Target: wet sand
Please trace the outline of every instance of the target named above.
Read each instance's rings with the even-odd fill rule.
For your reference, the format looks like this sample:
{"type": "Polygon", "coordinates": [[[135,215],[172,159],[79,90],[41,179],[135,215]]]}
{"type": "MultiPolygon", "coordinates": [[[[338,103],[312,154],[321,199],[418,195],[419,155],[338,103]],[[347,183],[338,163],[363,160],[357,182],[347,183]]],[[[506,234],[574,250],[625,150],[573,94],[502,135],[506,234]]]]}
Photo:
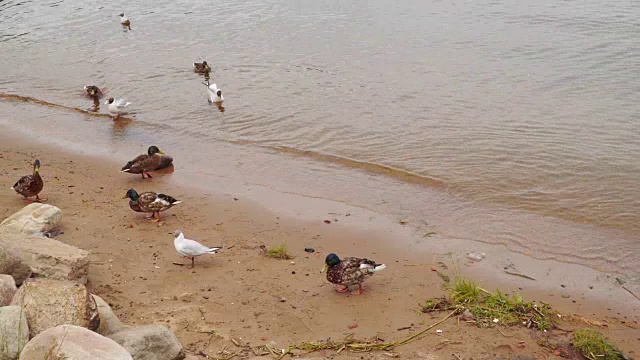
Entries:
{"type": "MultiPolygon", "coordinates": [[[[638,300],[615,284],[615,275],[599,273],[581,266],[533,259],[506,251],[499,246],[466,242],[434,236],[415,238],[410,246],[396,238],[414,236],[408,228],[363,210],[322,200],[302,199],[283,194],[281,199],[273,194],[270,209],[234,193],[213,193],[188,184],[171,181],[172,173],[157,173],[151,181],[117,171],[122,164],[99,158],[75,154],[56,147],[35,143],[3,129],[0,146],[2,176],[0,182],[0,212],[4,218],[24,206],[25,201],[8,189],[19,176],[29,173],[33,159],[40,158],[45,186],[42,194],[50,204],[60,207],[64,215],[61,235],[56,239],[92,252],[88,286],[112,305],[116,314],[129,325],[165,322],[177,335],[189,354],[205,353],[214,356],[225,346],[233,348],[229,337],[255,345],[273,341],[278,349],[292,343],[341,338],[350,332],[359,338],[378,336],[386,340],[405,338],[445,316],[441,314],[426,315],[419,313],[419,302],[441,294],[441,278],[431,269],[439,260],[449,265],[448,275],[454,276],[453,263],[463,275],[470,275],[485,288],[520,292],[527,300],[548,301],[562,313],[574,313],[607,324],[601,330],[627,352],[639,353],[638,300]],[[331,252],[346,256],[362,256],[386,263],[389,268],[366,281],[363,296],[336,294],[320,272],[325,255],[331,252]],[[123,196],[129,188],[167,193],[185,202],[163,213],[163,221],[157,225],[130,210],[123,196]],[[198,258],[194,269],[172,263],[189,263],[174,252],[171,230],[183,230],[186,236],[210,245],[223,245],[227,248],[218,255],[198,258]],[[260,255],[260,246],[287,242],[294,261],[268,259],[260,255]],[[488,255],[482,262],[470,262],[463,256],[469,247],[488,255]],[[536,281],[505,274],[505,269],[535,277],[536,281]],[[304,247],[315,247],[314,254],[304,252],[304,247]]],[[[491,358],[523,354],[544,358],[552,357],[550,350],[538,346],[536,342],[543,336],[562,336],[557,331],[545,335],[521,328],[482,329],[452,319],[438,326],[444,332],[437,336],[434,329],[415,342],[395,350],[404,358],[451,358],[451,352],[465,358],[491,358]],[[526,341],[524,350],[517,347],[518,341],[526,341]]],[[[389,358],[381,353],[372,353],[365,358],[389,358]]],[[[574,328],[585,324],[565,323],[562,328],[574,328]]],[[[362,358],[343,351],[341,358],[362,358]]],[[[322,358],[334,353],[329,352],[316,354],[322,358]]]]}

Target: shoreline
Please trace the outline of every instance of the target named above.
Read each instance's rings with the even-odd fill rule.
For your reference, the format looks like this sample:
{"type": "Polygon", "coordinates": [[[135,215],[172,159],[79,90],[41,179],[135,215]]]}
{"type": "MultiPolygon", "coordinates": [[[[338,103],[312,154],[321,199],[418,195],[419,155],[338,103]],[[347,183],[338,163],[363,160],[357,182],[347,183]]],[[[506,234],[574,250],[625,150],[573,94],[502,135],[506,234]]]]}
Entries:
{"type": "MultiPolygon", "coordinates": [[[[558,311],[602,318],[618,318],[637,327],[639,317],[624,314],[638,314],[639,303],[619,287],[613,285],[615,277],[578,265],[529,258],[497,246],[447,238],[437,234],[426,238],[417,237],[410,228],[367,210],[328,200],[262,195],[273,203],[268,209],[242,195],[231,192],[200,192],[198,185],[188,186],[171,178],[177,174],[160,174],[148,183],[136,176],[119,173],[117,162],[93,156],[71,153],[55,146],[40,144],[5,131],[0,137],[4,173],[2,185],[8,188],[20,176],[30,172],[29,159],[36,156],[41,158],[47,202],[63,209],[63,234],[56,239],[92,252],[89,285],[114,305],[114,311],[126,322],[149,321],[170,313],[169,326],[180,329],[186,319],[195,318],[230,335],[248,333],[245,338],[257,341],[263,338],[259,333],[274,333],[268,338],[279,343],[326,336],[340,336],[354,317],[360,324],[359,336],[371,336],[416,322],[415,310],[418,302],[440,294],[441,281],[429,264],[457,262],[460,273],[480,282],[483,287],[518,292],[529,300],[550,302],[558,311]],[[325,254],[330,253],[369,257],[387,263],[388,269],[368,280],[362,298],[335,296],[319,271],[325,254]],[[129,187],[165,192],[186,202],[164,213],[165,224],[157,227],[129,209],[126,201],[121,198],[129,187]],[[187,236],[212,245],[235,246],[228,251],[207,259],[198,257],[194,271],[171,264],[181,260],[175,252],[168,232],[178,226],[187,236]],[[277,244],[286,241],[296,264],[259,257],[259,246],[277,244]],[[263,330],[271,320],[261,318],[275,306],[286,319],[275,329],[263,330]],[[472,245],[471,251],[484,252],[488,256],[480,262],[470,263],[461,251],[472,245]],[[504,267],[534,277],[535,281],[503,274],[504,267]],[[214,310],[216,321],[200,312],[212,306],[233,308],[214,310]],[[382,322],[376,321],[376,306],[385,310],[382,322]],[[285,215],[274,213],[273,208],[288,207],[285,215]],[[301,250],[309,245],[318,251],[310,255],[301,250]],[[233,309],[238,300],[247,310],[233,309]],[[353,308],[357,303],[366,303],[366,309],[353,308]],[[216,283],[218,277],[224,277],[224,284],[216,283]],[[252,317],[246,312],[257,307],[252,317]],[[451,251],[455,253],[451,258],[444,254],[451,251]]],[[[25,204],[14,192],[2,192],[4,218],[25,204]]],[[[187,343],[202,344],[201,332],[177,331],[179,338],[187,343]]],[[[622,326],[622,350],[632,351],[633,331],[622,326]]],[[[174,161],[180,167],[180,158],[174,161]]]]}
{"type": "Polygon", "coordinates": [[[565,263],[579,264],[601,272],[623,274],[628,280],[640,285],[640,263],[631,255],[637,251],[637,236],[627,232],[549,217],[497,204],[476,203],[440,188],[432,188],[405,182],[375,173],[320,161],[316,162],[303,158],[261,148],[208,138],[188,130],[184,131],[169,125],[156,132],[156,125],[143,120],[114,122],[108,118],[86,116],[55,107],[32,105],[25,106],[8,102],[0,102],[0,108],[12,109],[18,105],[14,120],[0,117],[0,127],[23,138],[28,137],[36,141],[80,154],[110,159],[124,163],[134,154],[146,152],[146,145],[156,144],[180,160],[177,172],[169,178],[173,183],[197,186],[208,192],[213,189],[220,192],[241,194],[276,212],[312,220],[325,215],[320,211],[310,211],[307,202],[321,203],[322,209],[347,205],[374,215],[381,214],[394,225],[403,220],[412,230],[410,238],[433,232],[448,239],[503,246],[509,250],[541,260],[555,260],[565,263]],[[288,200],[286,206],[280,206],[280,200],[284,195],[288,200]],[[47,126],[40,120],[43,116],[53,122],[47,126]]]}

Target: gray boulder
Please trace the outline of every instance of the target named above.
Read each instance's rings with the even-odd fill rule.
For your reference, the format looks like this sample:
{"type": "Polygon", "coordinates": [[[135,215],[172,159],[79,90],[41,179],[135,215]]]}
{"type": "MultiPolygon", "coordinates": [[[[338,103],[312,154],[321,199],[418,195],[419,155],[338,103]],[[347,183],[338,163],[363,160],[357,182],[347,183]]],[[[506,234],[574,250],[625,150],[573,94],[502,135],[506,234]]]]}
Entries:
{"type": "Polygon", "coordinates": [[[100,320],[96,303],[87,291],[85,286],[74,282],[46,279],[30,279],[19,288],[13,299],[12,305],[23,306],[29,326],[31,338],[47,329],[64,324],[71,324],[95,330],[99,327],[100,320]]]}
{"type": "Polygon", "coordinates": [[[17,360],[19,353],[29,340],[29,330],[26,317],[24,313],[19,306],[6,306],[4,307],[0,307],[0,359],[5,360],[17,360]]]}
{"type": "Polygon", "coordinates": [[[94,294],[91,295],[97,304],[98,312],[100,320],[100,324],[97,330],[98,333],[104,336],[107,336],[125,329],[126,326],[119,320],[113,312],[110,306],[100,297],[94,294]]]}
{"type": "Polygon", "coordinates": [[[185,353],[183,348],[173,333],[167,327],[160,325],[148,325],[144,326],[128,328],[111,335],[108,337],[122,346],[131,354],[134,360],[181,360],[185,358],[185,353]]]}
{"type": "Polygon", "coordinates": [[[12,234],[0,233],[0,242],[3,243],[27,263],[37,277],[44,277],[52,279],[67,280],[73,280],[83,284],[86,283],[89,263],[89,253],[86,251],[50,238],[19,234],[12,234]]]}
{"type": "Polygon", "coordinates": [[[0,233],[34,234],[38,232],[47,232],[58,227],[62,217],[62,211],[58,208],[51,205],[39,203],[31,203],[9,217],[0,224],[0,233]]]}
{"type": "Polygon", "coordinates": [[[52,354],[56,354],[55,359],[76,360],[132,360],[131,355],[123,348],[115,342],[111,340],[85,328],[73,325],[61,325],[43,331],[26,344],[20,356],[19,360],[49,359],[53,359],[52,354]]]}
{"type": "Polygon", "coordinates": [[[4,274],[11,275],[18,286],[27,278],[31,276],[31,268],[27,262],[20,257],[13,249],[13,248],[1,242],[1,236],[0,238],[0,274],[4,274]]]}

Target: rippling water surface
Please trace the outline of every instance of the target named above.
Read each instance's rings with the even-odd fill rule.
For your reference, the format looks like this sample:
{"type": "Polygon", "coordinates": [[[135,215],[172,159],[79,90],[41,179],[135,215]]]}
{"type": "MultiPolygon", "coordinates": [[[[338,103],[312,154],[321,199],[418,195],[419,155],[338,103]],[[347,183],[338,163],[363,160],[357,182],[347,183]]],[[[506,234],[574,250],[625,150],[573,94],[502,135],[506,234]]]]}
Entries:
{"type": "MultiPolygon", "coordinates": [[[[640,251],[640,25],[640,4],[636,1],[469,1],[455,2],[431,0],[383,1],[278,1],[274,0],[93,2],[89,1],[0,1],[0,109],[6,122],[16,119],[16,126],[39,126],[71,115],[73,108],[94,112],[93,103],[82,96],[82,86],[91,83],[103,87],[108,96],[125,97],[134,104],[131,122],[105,139],[112,142],[161,143],[175,151],[204,151],[197,144],[234,143],[239,147],[228,156],[250,163],[243,148],[257,154],[276,150],[284,156],[299,155],[307,162],[322,162],[385,175],[389,182],[374,191],[419,199],[422,189],[436,189],[452,199],[495,212],[497,208],[536,214],[542,224],[545,218],[558,219],[605,232],[590,236],[582,243],[553,244],[580,263],[602,255],[603,238],[609,252],[604,263],[627,262],[626,270],[639,271],[637,263],[628,254],[640,251]],[[206,59],[212,67],[211,81],[223,89],[225,112],[207,104],[203,79],[192,72],[192,60],[206,59]],[[119,24],[119,12],[125,12],[132,22],[132,31],[124,31],[119,24]],[[38,101],[64,106],[54,111],[38,101]]],[[[495,242],[527,247],[540,232],[518,223],[502,233],[490,232],[495,242]]],[[[97,125],[111,120],[84,114],[85,122],[77,122],[57,136],[84,141],[97,125]]],[[[409,200],[396,202],[394,212],[424,214],[433,204],[409,200]]],[[[462,208],[449,203],[449,210],[468,220],[471,233],[484,227],[462,208]]],[[[354,187],[365,203],[373,190],[354,187]]],[[[306,186],[320,188],[323,184],[312,181],[306,186]]],[[[207,159],[194,158],[194,163],[207,164],[207,159]]],[[[436,204],[446,209],[447,199],[436,204]]]]}

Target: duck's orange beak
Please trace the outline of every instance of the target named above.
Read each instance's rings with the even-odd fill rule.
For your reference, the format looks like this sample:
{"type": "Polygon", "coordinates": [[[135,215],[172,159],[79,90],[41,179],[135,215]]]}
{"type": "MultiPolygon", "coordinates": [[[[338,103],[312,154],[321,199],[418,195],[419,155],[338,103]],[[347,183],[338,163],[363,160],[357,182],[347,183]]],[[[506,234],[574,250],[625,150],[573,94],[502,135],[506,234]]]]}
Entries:
{"type": "Polygon", "coordinates": [[[326,264],[325,264],[323,268],[322,268],[320,272],[323,273],[328,271],[329,266],[326,264]]]}

